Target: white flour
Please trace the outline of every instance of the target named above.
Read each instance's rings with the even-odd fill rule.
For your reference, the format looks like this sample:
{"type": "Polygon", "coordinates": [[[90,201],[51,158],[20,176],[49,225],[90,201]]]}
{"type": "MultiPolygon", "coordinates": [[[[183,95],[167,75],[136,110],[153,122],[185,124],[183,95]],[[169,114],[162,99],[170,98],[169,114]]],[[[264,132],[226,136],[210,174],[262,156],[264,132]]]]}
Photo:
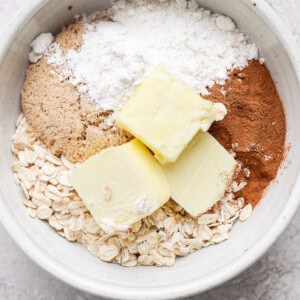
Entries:
{"type": "Polygon", "coordinates": [[[44,56],[44,54],[47,50],[48,48],[51,44],[53,40],[53,35],[50,33],[42,33],[37,37],[35,39],[31,44],[32,50],[29,55],[29,59],[31,63],[35,63],[44,56]]]}
{"type": "Polygon", "coordinates": [[[199,7],[194,1],[178,0],[163,1],[135,0],[131,3],[124,1],[117,1],[107,13],[112,15],[114,22],[106,21],[91,22],[96,17],[97,13],[85,19],[86,33],[83,38],[84,43],[80,51],[69,50],[64,57],[56,43],[52,44],[47,54],[48,63],[55,65],[64,65],[64,70],[61,75],[63,79],[69,78],[70,83],[76,86],[79,93],[87,93],[97,104],[100,110],[118,110],[132,92],[136,85],[142,81],[143,77],[157,66],[161,65],[167,68],[200,93],[207,94],[207,87],[211,87],[216,83],[223,84],[228,77],[228,71],[236,67],[246,67],[248,60],[258,59],[258,50],[256,46],[247,42],[247,37],[238,30],[232,20],[224,16],[213,14],[209,11],[199,7]]]}

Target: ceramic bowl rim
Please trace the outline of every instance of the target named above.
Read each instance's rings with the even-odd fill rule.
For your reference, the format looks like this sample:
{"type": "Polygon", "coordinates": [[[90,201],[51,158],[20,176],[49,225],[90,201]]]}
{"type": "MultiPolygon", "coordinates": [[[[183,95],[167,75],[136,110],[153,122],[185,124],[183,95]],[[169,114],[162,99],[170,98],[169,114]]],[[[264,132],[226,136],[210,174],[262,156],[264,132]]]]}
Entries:
{"type": "MultiPolygon", "coordinates": [[[[4,198],[0,190],[0,221],[6,230],[22,250],[36,263],[53,275],[68,284],[74,287],[95,295],[117,299],[172,299],[187,296],[206,291],[225,282],[239,274],[260,258],[275,241],[288,225],[296,212],[300,204],[300,175],[298,174],[295,185],[284,208],[274,224],[257,244],[249,249],[242,257],[228,268],[211,277],[206,280],[198,279],[180,285],[162,286],[158,291],[153,289],[147,291],[147,296],[143,289],[136,289],[107,283],[101,285],[96,281],[85,281],[80,274],[75,274],[69,271],[67,267],[57,264],[54,257],[50,257],[42,251],[38,244],[34,242],[10,212],[7,206],[3,200],[4,198]]],[[[256,8],[272,28],[273,31],[284,46],[290,58],[294,63],[294,70],[300,86],[300,63],[296,57],[296,42],[279,17],[268,4],[264,0],[260,0],[256,8]]],[[[13,41],[23,27],[49,0],[32,0],[25,3],[4,31],[0,48],[0,67],[4,60],[13,41]]]]}

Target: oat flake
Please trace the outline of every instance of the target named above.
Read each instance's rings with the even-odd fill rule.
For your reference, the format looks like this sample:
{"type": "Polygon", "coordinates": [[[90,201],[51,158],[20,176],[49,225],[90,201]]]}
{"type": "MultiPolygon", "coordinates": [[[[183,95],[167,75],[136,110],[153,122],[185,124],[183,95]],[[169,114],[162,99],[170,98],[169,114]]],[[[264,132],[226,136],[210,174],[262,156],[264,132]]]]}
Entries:
{"type": "MultiPolygon", "coordinates": [[[[173,266],[176,256],[183,256],[213,244],[219,243],[229,238],[229,232],[233,224],[238,218],[243,222],[250,216],[252,209],[251,205],[244,206],[244,198],[235,199],[233,193],[227,193],[212,209],[210,213],[202,214],[197,218],[193,218],[183,211],[181,207],[171,200],[149,216],[129,226],[117,226],[110,220],[104,220],[102,228],[99,227],[76,192],[64,179],[73,165],[64,158],[59,158],[55,156],[41,143],[31,136],[26,120],[22,115],[19,119],[16,134],[13,139],[12,151],[15,159],[13,166],[16,183],[20,185],[26,197],[22,199],[22,203],[27,207],[30,217],[48,221],[50,226],[60,235],[70,241],[76,241],[82,244],[94,255],[105,261],[117,263],[129,267],[141,265],[173,266]]],[[[146,207],[144,203],[141,207],[146,207]]]]}

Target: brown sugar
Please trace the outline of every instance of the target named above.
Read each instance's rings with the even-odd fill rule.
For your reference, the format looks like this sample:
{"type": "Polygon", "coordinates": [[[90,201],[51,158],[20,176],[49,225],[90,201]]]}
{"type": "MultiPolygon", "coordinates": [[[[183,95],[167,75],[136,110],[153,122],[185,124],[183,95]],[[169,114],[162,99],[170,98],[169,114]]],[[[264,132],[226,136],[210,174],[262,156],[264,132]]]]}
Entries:
{"type": "Polygon", "coordinates": [[[83,36],[85,32],[85,29],[82,23],[78,22],[79,23],[74,23],[67,26],[63,27],[61,31],[56,37],[56,41],[60,46],[62,50],[64,53],[68,50],[70,49],[75,50],[79,50],[82,45],[83,40],[82,39],[83,36]]]}
{"type": "MultiPolygon", "coordinates": [[[[104,113],[98,112],[94,102],[85,95],[78,95],[74,86],[65,81],[60,81],[59,76],[54,70],[52,66],[48,65],[44,57],[38,63],[30,65],[27,73],[25,82],[22,89],[22,105],[24,114],[29,124],[33,129],[36,134],[37,138],[41,139],[52,152],[57,155],[65,154],[72,162],[83,162],[91,156],[108,147],[122,144],[131,139],[131,136],[126,132],[115,127],[106,125],[105,121],[109,115],[109,112],[104,113]]],[[[63,51],[69,48],[76,50],[81,46],[81,38],[84,30],[81,24],[73,24],[63,29],[56,39],[63,51]]]]}
{"type": "Polygon", "coordinates": [[[236,154],[236,159],[242,162],[243,166],[250,170],[250,177],[246,180],[248,185],[239,193],[249,202],[255,206],[261,198],[265,189],[276,176],[279,167],[284,157],[285,149],[285,145],[286,127],[284,109],[270,74],[265,65],[261,64],[257,61],[252,61],[245,69],[233,71],[223,88],[223,94],[220,86],[214,86],[211,90],[211,95],[205,97],[215,102],[221,102],[225,104],[229,113],[222,122],[215,122],[210,131],[223,146],[228,150],[233,149],[236,154]]]}

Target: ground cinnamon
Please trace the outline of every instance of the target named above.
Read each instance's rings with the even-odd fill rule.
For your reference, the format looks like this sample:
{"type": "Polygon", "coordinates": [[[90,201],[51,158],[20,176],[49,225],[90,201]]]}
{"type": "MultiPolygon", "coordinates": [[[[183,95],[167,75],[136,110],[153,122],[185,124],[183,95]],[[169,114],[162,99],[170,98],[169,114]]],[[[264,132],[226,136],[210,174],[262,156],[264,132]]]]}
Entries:
{"type": "Polygon", "coordinates": [[[242,162],[244,167],[250,169],[250,176],[247,180],[247,185],[241,192],[241,196],[254,206],[259,202],[265,189],[276,176],[279,167],[284,157],[286,128],[284,109],[276,89],[274,83],[266,66],[257,61],[253,61],[244,70],[234,70],[224,86],[215,86],[211,89],[211,93],[207,98],[215,102],[221,102],[225,104],[229,113],[222,122],[215,122],[210,131],[225,148],[229,150],[233,149],[236,154],[236,159],[242,162]]]}

